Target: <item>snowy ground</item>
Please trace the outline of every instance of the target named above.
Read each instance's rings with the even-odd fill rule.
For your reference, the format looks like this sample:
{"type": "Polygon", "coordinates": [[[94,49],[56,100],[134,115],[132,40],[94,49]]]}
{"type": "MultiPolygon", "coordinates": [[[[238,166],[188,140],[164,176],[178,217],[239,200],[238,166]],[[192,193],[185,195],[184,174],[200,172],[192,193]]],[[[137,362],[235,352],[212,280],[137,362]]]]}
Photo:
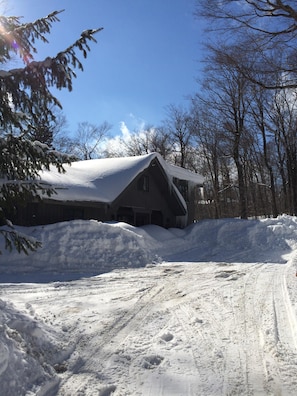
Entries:
{"type": "Polygon", "coordinates": [[[253,220],[213,220],[200,222],[183,230],[165,230],[155,226],[136,228],[121,223],[104,224],[93,221],[78,221],[22,230],[43,241],[43,249],[27,257],[4,253],[0,258],[0,393],[4,396],[27,395],[99,396],[162,395],[170,396],[263,395],[297,395],[297,280],[296,276],[297,256],[297,217],[282,216],[277,219],[253,220]]]}

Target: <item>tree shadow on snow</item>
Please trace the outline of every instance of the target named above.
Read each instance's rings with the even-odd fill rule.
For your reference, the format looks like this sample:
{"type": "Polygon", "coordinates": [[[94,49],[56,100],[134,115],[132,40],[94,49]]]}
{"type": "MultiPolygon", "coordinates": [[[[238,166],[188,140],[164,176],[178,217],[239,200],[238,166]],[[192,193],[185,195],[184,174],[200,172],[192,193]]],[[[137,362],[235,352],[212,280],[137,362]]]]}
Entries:
{"type": "Polygon", "coordinates": [[[85,278],[97,276],[107,271],[102,271],[100,272],[98,271],[90,273],[91,272],[79,273],[75,272],[71,273],[54,273],[38,272],[34,272],[22,274],[18,273],[13,274],[0,274],[0,283],[40,283],[63,282],[67,282],[79,280],[85,278]]]}

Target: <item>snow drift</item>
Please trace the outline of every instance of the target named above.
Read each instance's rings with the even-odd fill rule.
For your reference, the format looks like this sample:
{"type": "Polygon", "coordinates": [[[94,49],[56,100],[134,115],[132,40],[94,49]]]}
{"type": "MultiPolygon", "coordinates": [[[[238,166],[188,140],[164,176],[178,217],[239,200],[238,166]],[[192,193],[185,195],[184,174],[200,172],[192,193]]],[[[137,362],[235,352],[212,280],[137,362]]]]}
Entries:
{"type": "Polygon", "coordinates": [[[8,252],[1,246],[3,253],[0,257],[0,280],[7,280],[11,274],[21,275],[28,280],[37,280],[36,275],[48,275],[55,279],[59,280],[61,276],[69,274],[98,274],[118,268],[131,268],[142,267],[153,261],[171,260],[178,261],[212,261],[219,260],[223,261],[231,259],[240,262],[286,262],[286,256],[295,246],[297,238],[297,217],[281,216],[276,219],[250,220],[229,219],[219,220],[205,220],[194,224],[183,230],[179,229],[166,229],[152,225],[145,226],[138,228],[122,223],[104,223],[92,220],[88,221],[78,220],[50,225],[26,228],[18,227],[20,231],[42,242],[42,248],[28,255],[8,252]]]}

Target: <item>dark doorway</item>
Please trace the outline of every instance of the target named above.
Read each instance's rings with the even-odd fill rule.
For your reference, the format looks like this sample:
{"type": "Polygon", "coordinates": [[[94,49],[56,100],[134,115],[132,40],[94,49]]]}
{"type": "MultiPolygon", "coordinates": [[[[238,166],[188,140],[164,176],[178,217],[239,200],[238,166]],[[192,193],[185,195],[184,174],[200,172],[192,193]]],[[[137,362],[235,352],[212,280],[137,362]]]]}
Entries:
{"type": "Polygon", "coordinates": [[[161,211],[159,211],[153,210],[151,216],[151,223],[159,226],[163,227],[163,215],[161,211]]]}

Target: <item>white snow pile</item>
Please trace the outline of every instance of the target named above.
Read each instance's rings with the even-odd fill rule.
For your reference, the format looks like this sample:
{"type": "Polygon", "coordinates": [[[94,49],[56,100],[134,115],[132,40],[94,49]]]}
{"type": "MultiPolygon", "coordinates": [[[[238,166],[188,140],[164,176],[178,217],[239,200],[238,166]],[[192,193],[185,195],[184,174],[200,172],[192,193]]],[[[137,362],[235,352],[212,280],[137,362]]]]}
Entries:
{"type": "Polygon", "coordinates": [[[59,362],[68,357],[71,351],[66,349],[64,345],[59,341],[59,334],[55,333],[54,329],[44,324],[38,323],[34,318],[34,312],[29,303],[26,308],[30,311],[31,315],[27,315],[18,311],[13,305],[0,299],[0,372],[1,394],[6,395],[25,395],[27,388],[31,390],[29,394],[35,394],[35,390],[39,389],[40,385],[49,384],[52,386],[56,383],[55,377],[56,371],[61,370],[59,362]]]}
{"type": "MultiPolygon", "coordinates": [[[[291,252],[297,238],[297,222],[295,217],[283,216],[277,219],[249,220],[228,219],[224,220],[205,220],[194,224],[185,229],[166,229],[152,225],[137,228],[124,223],[104,223],[93,220],[88,221],[78,220],[50,225],[26,228],[22,227],[17,227],[21,232],[42,242],[42,247],[28,256],[15,252],[9,253],[5,251],[3,243],[0,248],[3,253],[0,257],[0,274],[16,274],[24,276],[31,273],[36,278],[36,273],[56,277],[58,281],[62,273],[98,274],[118,268],[142,267],[153,261],[172,260],[185,260],[194,261],[217,260],[222,261],[232,258],[242,262],[252,262],[261,260],[267,262],[284,262],[283,254],[291,252]]],[[[33,279],[28,276],[28,280],[33,279]]]]}
{"type": "Polygon", "coordinates": [[[165,229],[151,225],[138,228],[122,223],[103,223],[95,221],[75,221],[29,228],[19,227],[20,231],[41,241],[44,246],[30,255],[4,252],[0,257],[0,395],[11,396],[97,395],[101,396],[156,395],[192,395],[295,395],[297,387],[297,290],[295,277],[297,257],[297,217],[283,215],[275,219],[248,220],[230,219],[200,221],[184,229],[165,229]]]}
{"type": "Polygon", "coordinates": [[[52,225],[27,228],[23,227],[17,227],[21,232],[42,242],[42,247],[28,256],[24,253],[20,254],[15,251],[11,253],[4,252],[0,259],[0,271],[4,273],[14,273],[23,274],[35,272],[54,275],[58,272],[58,280],[60,274],[69,272],[90,273],[101,273],[117,268],[137,267],[142,266],[152,260],[152,254],[151,250],[147,248],[145,239],[135,228],[123,223],[108,224],[96,221],[90,221],[76,220],[69,222],[65,222],[52,225]]]}
{"type": "MultiPolygon", "coordinates": [[[[215,260],[235,260],[241,262],[253,262],[257,261],[270,262],[285,262],[284,254],[289,252],[296,247],[297,236],[296,221],[296,217],[282,216],[277,219],[247,220],[249,221],[235,219],[204,221],[189,227],[187,231],[187,241],[191,246],[189,261],[194,260],[195,256],[192,248],[195,247],[196,261],[215,260]]],[[[184,251],[182,253],[182,259],[187,258],[184,251]]]]}

